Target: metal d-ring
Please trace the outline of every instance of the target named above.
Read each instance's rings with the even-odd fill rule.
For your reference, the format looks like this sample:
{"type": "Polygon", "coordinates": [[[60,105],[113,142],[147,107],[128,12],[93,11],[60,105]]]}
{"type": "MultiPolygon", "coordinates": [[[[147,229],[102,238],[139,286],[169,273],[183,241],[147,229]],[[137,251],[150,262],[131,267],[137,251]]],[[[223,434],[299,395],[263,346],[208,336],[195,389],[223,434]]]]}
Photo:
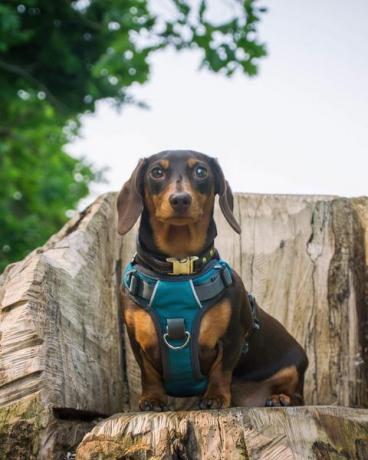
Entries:
{"type": "Polygon", "coordinates": [[[167,338],[169,334],[167,333],[166,332],[163,336],[163,339],[166,345],[173,350],[179,350],[185,348],[188,344],[191,337],[190,333],[187,331],[185,331],[186,339],[184,343],[182,345],[176,346],[171,345],[167,340],[167,338]]]}

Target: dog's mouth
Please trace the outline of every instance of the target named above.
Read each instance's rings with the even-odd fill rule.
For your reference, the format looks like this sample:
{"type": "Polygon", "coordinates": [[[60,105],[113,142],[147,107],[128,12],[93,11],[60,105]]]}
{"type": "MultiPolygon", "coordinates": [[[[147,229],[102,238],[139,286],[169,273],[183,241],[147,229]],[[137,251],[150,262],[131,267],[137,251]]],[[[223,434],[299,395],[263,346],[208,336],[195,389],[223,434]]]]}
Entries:
{"type": "Polygon", "coordinates": [[[191,208],[184,211],[173,211],[169,213],[157,213],[156,215],[158,219],[163,223],[175,226],[183,226],[197,223],[203,216],[203,212],[198,209],[198,210],[191,208]]]}
{"type": "Polygon", "coordinates": [[[176,214],[169,217],[161,218],[159,220],[164,223],[176,226],[183,226],[191,224],[195,222],[196,220],[193,216],[189,215],[180,215],[176,214]]]}

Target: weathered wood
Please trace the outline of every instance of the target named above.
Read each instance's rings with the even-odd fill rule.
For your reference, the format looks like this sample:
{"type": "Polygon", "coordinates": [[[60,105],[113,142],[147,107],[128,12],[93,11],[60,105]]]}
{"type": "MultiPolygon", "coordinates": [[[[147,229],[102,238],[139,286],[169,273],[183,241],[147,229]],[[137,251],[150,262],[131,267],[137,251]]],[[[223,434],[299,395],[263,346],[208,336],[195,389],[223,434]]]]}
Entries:
{"type": "MultiPolygon", "coordinates": [[[[241,195],[237,197],[237,207],[242,228],[242,234],[238,240],[233,236],[233,253],[227,253],[224,247],[222,253],[229,257],[238,268],[246,286],[255,294],[261,306],[268,312],[280,320],[305,348],[310,362],[306,377],[306,400],[308,404],[336,404],[350,406],[368,406],[367,377],[367,342],[362,329],[367,327],[366,257],[367,247],[364,238],[368,224],[362,213],[368,206],[368,199],[350,199],[324,197],[241,195]]],[[[219,237],[219,248],[223,240],[219,237]]]]}
{"type": "MultiPolygon", "coordinates": [[[[0,441],[7,448],[5,458],[20,449],[29,449],[29,458],[56,458],[64,450],[78,443],[91,418],[102,414],[109,415],[128,408],[135,409],[140,389],[139,372],[126,338],[122,341],[121,317],[116,292],[120,266],[128,261],[134,252],[136,227],[121,241],[116,232],[115,193],[101,197],[92,205],[71,221],[43,247],[35,251],[24,260],[8,267],[0,278],[0,441]],[[121,344],[127,348],[127,353],[122,353],[121,344]]],[[[368,406],[367,352],[368,278],[368,198],[346,199],[330,197],[247,195],[235,196],[235,209],[243,230],[240,237],[231,230],[217,210],[218,234],[217,245],[221,253],[241,275],[247,288],[253,292],[264,309],[277,317],[306,348],[310,361],[306,382],[306,399],[308,403],[359,406],[368,406]]],[[[171,400],[174,409],[195,407],[196,399],[171,400]]],[[[237,404],[246,404],[246,394],[237,394],[237,404]]]]}
{"type": "Polygon", "coordinates": [[[116,293],[116,261],[120,258],[121,242],[116,233],[115,194],[110,194],[101,197],[92,205],[71,221],[43,247],[35,251],[24,260],[9,267],[0,278],[0,411],[6,414],[12,411],[12,404],[37,393],[40,408],[64,409],[64,416],[70,408],[73,417],[84,418],[86,413],[110,415],[124,408],[123,370],[121,348],[121,325],[116,293]]]}
{"type": "Polygon", "coordinates": [[[31,460],[42,459],[65,460],[68,454],[74,454],[75,450],[86,432],[90,431],[97,421],[69,420],[62,420],[55,417],[51,408],[44,405],[39,394],[27,396],[15,402],[0,409],[0,460],[31,460]]]}
{"type": "Polygon", "coordinates": [[[118,414],[98,424],[83,440],[77,450],[76,460],[92,460],[145,459],[231,460],[250,459],[264,460],[347,459],[366,460],[368,451],[368,411],[337,407],[305,407],[301,408],[256,408],[252,409],[238,408],[221,411],[208,411],[124,414],[118,414]]]}
{"type": "MultiPolygon", "coordinates": [[[[281,321],[305,348],[310,362],[306,377],[305,395],[307,404],[358,406],[368,407],[368,287],[368,198],[350,199],[320,196],[261,195],[237,194],[235,198],[235,214],[241,224],[242,232],[240,236],[233,232],[217,208],[215,214],[218,230],[216,244],[223,258],[229,261],[241,276],[247,289],[255,295],[259,304],[268,312],[281,321]]],[[[139,368],[128,352],[127,364],[131,409],[136,410],[139,391],[139,368]]],[[[136,227],[130,233],[125,243],[123,263],[126,263],[134,252],[136,227]]],[[[171,402],[172,408],[195,407],[195,400],[176,400],[171,402]]],[[[247,406],[247,397],[237,394],[235,404],[247,406]]]]}

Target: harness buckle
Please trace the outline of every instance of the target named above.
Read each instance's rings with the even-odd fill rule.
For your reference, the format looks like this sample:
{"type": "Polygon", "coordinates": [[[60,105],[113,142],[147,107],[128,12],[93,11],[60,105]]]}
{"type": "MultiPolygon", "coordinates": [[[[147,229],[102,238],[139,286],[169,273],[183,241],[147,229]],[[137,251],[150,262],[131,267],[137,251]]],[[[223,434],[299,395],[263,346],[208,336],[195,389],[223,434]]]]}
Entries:
{"type": "Polygon", "coordinates": [[[194,262],[199,259],[197,256],[190,256],[185,258],[179,259],[180,258],[171,257],[166,259],[167,261],[172,263],[173,267],[173,271],[168,274],[173,275],[189,275],[193,273],[194,273],[194,262]]]}
{"type": "Polygon", "coordinates": [[[260,321],[256,318],[254,318],[254,324],[253,328],[255,331],[260,330],[261,326],[260,321]]]}

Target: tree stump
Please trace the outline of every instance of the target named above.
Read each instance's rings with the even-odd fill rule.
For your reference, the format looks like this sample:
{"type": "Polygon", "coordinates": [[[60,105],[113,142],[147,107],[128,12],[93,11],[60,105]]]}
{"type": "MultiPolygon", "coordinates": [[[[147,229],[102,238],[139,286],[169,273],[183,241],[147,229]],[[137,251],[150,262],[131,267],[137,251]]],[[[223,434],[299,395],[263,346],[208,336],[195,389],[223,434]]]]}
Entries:
{"type": "MultiPolygon", "coordinates": [[[[106,194],[73,219],[41,248],[37,249],[21,262],[10,265],[0,277],[0,460],[65,458],[66,452],[72,452],[85,434],[102,418],[123,411],[135,410],[140,389],[140,374],[123,330],[117,292],[122,267],[134,254],[136,227],[122,241],[116,231],[115,194],[106,194]]],[[[223,258],[228,260],[242,277],[247,289],[253,293],[262,307],[280,320],[307,350],[310,363],[306,378],[306,400],[308,404],[368,407],[368,334],[367,309],[368,205],[368,198],[346,199],[333,197],[252,195],[238,194],[235,198],[235,212],[242,226],[240,237],[230,229],[217,209],[215,213],[218,226],[217,246],[223,258]]],[[[253,426],[257,417],[262,420],[273,415],[295,420],[292,425],[306,429],[302,419],[305,413],[317,423],[323,413],[335,414],[335,429],[344,430],[344,437],[355,436],[356,428],[350,421],[359,419],[359,427],[365,425],[365,411],[315,408],[268,412],[264,409],[233,409],[227,412],[150,415],[161,423],[188,418],[192,422],[180,422],[187,426],[197,426],[195,420],[212,420],[215,425],[228,417],[252,416],[253,426]]],[[[171,400],[172,409],[189,409],[195,406],[196,399],[171,400]]],[[[345,448],[322,437],[322,443],[329,443],[344,456],[345,448]]],[[[237,395],[237,405],[247,405],[246,395],[237,395]]],[[[318,453],[317,446],[310,458],[330,458],[318,453]]],[[[358,435],[357,447],[363,445],[358,435]]]]}
{"type": "Polygon", "coordinates": [[[300,407],[298,408],[256,408],[252,409],[238,408],[220,411],[206,411],[124,414],[118,414],[100,423],[84,438],[77,451],[76,460],[116,460],[120,459],[141,460],[145,459],[222,460],[256,459],[261,460],[277,459],[281,460],[310,459],[349,459],[366,460],[368,451],[368,411],[338,407],[300,407]]]}

